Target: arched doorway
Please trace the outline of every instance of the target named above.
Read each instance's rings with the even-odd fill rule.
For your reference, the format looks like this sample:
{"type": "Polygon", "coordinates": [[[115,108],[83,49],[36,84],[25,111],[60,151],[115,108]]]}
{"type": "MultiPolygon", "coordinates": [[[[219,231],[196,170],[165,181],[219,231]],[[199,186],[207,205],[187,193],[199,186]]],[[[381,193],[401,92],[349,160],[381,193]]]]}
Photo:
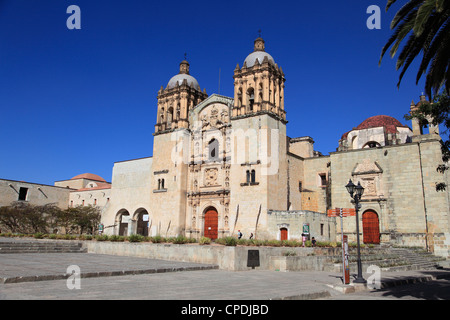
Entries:
{"type": "Polygon", "coordinates": [[[204,221],[204,236],[209,238],[213,240],[218,238],[218,214],[217,210],[213,207],[210,207],[205,210],[204,221]]]}
{"type": "Polygon", "coordinates": [[[281,241],[286,240],[288,240],[288,229],[283,227],[284,228],[280,228],[280,239],[281,241]]]}
{"type": "Polygon", "coordinates": [[[142,235],[144,236],[148,236],[148,227],[149,215],[147,211],[148,210],[142,209],[141,210],[137,212],[137,217],[136,234],[142,235]]]}
{"type": "Polygon", "coordinates": [[[118,212],[116,219],[117,222],[116,225],[118,224],[119,226],[119,230],[118,235],[123,236],[127,236],[128,234],[128,229],[130,218],[131,218],[128,211],[124,209],[118,212]]]}
{"type": "Polygon", "coordinates": [[[372,210],[368,210],[363,213],[362,217],[363,227],[363,242],[369,244],[378,244],[380,243],[379,220],[378,216],[376,212],[372,210]]]}

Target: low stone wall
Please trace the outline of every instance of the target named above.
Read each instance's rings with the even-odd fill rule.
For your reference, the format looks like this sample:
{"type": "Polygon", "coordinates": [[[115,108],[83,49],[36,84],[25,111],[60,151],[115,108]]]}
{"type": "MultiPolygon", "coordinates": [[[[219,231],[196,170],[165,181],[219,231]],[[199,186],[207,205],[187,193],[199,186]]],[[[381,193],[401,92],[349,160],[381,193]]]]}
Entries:
{"type": "Polygon", "coordinates": [[[277,269],[274,265],[274,257],[283,257],[287,253],[295,255],[296,265],[296,270],[320,270],[321,266],[333,256],[338,256],[342,254],[340,248],[280,247],[227,246],[215,245],[181,244],[163,244],[143,243],[84,241],[83,244],[89,253],[139,257],[157,259],[189,262],[218,265],[220,269],[236,271],[251,270],[251,267],[247,267],[248,253],[249,250],[258,250],[260,266],[255,268],[259,270],[273,270],[277,269]]]}

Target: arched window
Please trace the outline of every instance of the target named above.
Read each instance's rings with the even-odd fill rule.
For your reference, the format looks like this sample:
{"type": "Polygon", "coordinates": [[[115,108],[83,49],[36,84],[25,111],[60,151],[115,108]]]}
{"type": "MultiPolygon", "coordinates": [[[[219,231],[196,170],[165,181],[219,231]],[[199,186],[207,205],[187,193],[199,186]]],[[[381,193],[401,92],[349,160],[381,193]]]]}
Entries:
{"type": "Polygon", "coordinates": [[[167,121],[169,124],[173,121],[174,111],[172,107],[171,106],[168,110],[168,117],[167,121]]]}
{"type": "Polygon", "coordinates": [[[250,183],[251,177],[250,170],[247,170],[246,173],[246,182],[249,183],[250,183]]]}
{"type": "Polygon", "coordinates": [[[370,141],[366,143],[363,147],[364,148],[372,148],[381,147],[381,146],[378,142],[374,141],[370,141]]]}
{"type": "Polygon", "coordinates": [[[251,183],[255,183],[256,182],[255,177],[256,179],[256,175],[255,170],[251,170],[251,183]]]}
{"type": "Polygon", "coordinates": [[[248,109],[249,111],[253,111],[253,108],[255,100],[254,93],[254,89],[250,87],[247,91],[248,105],[248,109]]]}
{"type": "Polygon", "coordinates": [[[214,139],[213,139],[209,142],[208,147],[208,160],[211,161],[217,161],[219,158],[219,144],[218,140],[214,139]]]}

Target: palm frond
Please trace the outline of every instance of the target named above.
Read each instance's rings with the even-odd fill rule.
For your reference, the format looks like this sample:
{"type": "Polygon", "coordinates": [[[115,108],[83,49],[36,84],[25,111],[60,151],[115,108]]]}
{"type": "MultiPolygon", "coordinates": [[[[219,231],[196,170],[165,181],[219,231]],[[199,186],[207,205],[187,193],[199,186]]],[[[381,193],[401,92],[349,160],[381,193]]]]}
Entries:
{"type": "Polygon", "coordinates": [[[433,13],[436,9],[436,0],[426,0],[418,9],[413,29],[416,36],[420,36],[423,32],[425,29],[426,22],[433,17],[433,13]]]}

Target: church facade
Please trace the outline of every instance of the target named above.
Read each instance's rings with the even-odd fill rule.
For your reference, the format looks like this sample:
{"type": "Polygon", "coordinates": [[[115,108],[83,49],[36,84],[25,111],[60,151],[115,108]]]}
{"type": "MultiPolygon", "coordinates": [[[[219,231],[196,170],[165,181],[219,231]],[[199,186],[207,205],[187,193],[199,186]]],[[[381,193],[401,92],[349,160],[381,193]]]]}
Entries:
{"type": "MultiPolygon", "coordinates": [[[[354,207],[345,186],[351,179],[356,185],[359,181],[365,190],[361,200],[358,222],[363,242],[369,244],[385,243],[408,246],[419,246],[442,256],[450,256],[450,191],[439,192],[434,188],[437,182],[449,182],[448,173],[442,174],[435,170],[442,163],[439,130],[431,126],[427,135],[417,121],[412,123],[412,130],[392,117],[381,115],[368,118],[363,123],[342,135],[336,151],[324,156],[314,150],[314,140],[309,136],[293,138],[286,136],[287,115],[284,103],[284,72],[266,50],[263,38],[257,38],[254,43],[254,49],[234,71],[234,97],[213,94],[209,97],[190,73],[190,64],[185,60],[180,63],[180,70],[157,94],[157,116],[154,129],[153,157],[118,162],[114,164],[111,184],[99,177],[87,174],[56,182],[55,186],[68,188],[67,204],[71,206],[92,204],[101,207],[105,234],[134,234],[218,238],[236,235],[239,229],[245,238],[270,239],[299,239],[306,233],[320,241],[340,241],[341,235],[340,219],[326,215],[329,209],[354,207]]],[[[356,217],[344,217],[343,230],[349,237],[349,241],[356,241],[356,217]]],[[[412,111],[426,98],[422,96],[420,101],[409,106],[412,111]]]]}

